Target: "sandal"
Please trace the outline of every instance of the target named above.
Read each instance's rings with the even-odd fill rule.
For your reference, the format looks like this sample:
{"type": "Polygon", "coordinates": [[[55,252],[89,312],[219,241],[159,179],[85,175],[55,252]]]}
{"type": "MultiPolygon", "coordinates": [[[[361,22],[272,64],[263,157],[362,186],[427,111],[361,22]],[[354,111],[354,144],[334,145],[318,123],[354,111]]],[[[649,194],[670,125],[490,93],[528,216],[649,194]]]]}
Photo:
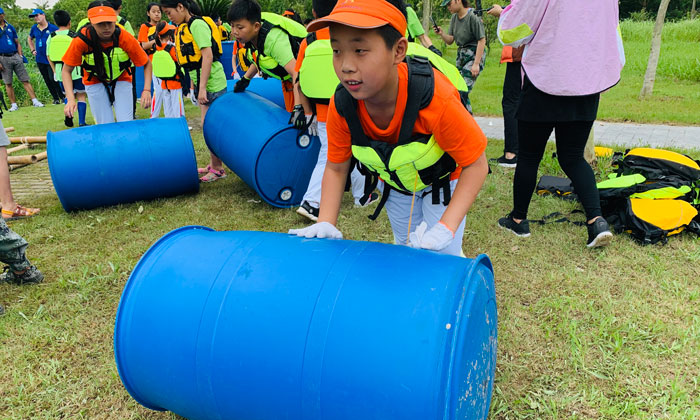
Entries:
{"type": "Polygon", "coordinates": [[[225,169],[220,170],[216,170],[210,167],[209,172],[209,173],[200,178],[200,182],[206,183],[208,182],[212,182],[218,180],[227,176],[224,170],[225,169]]]}
{"type": "Polygon", "coordinates": [[[198,174],[206,174],[212,169],[210,165],[208,165],[204,168],[198,168],[197,170],[198,174]]]}
{"type": "Polygon", "coordinates": [[[1,210],[2,218],[6,221],[16,220],[33,216],[39,213],[40,209],[36,208],[27,208],[17,204],[14,211],[3,209],[1,210]]]}

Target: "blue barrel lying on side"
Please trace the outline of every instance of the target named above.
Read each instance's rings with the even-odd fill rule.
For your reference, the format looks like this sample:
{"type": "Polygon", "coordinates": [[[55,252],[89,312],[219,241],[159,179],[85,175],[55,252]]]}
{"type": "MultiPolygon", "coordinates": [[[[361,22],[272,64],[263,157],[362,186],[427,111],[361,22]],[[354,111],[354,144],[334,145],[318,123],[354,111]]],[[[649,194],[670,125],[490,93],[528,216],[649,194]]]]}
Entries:
{"type": "Polygon", "coordinates": [[[187,123],[185,118],[157,118],[82,127],[47,133],[47,148],[49,168],[55,190],[64,209],[71,211],[198,192],[199,184],[195,154],[187,123]]]}
{"type": "Polygon", "coordinates": [[[467,259],[387,244],[341,240],[306,239],[279,233],[235,231],[218,233],[203,227],[188,226],[172,231],[156,242],[135,266],[122,295],[115,322],[114,349],[117,368],[123,384],[134,399],[149,409],[171,411],[189,419],[326,420],[390,419],[413,420],[486,419],[489,410],[496,364],[497,316],[493,271],[487,255],[467,259]],[[207,253],[192,253],[196,249],[207,249],[207,253]]]}
{"type": "Polygon", "coordinates": [[[207,113],[203,129],[204,137],[209,148],[250,187],[257,192],[264,201],[276,207],[292,207],[300,204],[309,182],[312,172],[317,160],[320,144],[318,137],[311,137],[288,124],[290,115],[286,110],[255,94],[246,91],[241,93],[227,93],[213,102],[207,113]]]}

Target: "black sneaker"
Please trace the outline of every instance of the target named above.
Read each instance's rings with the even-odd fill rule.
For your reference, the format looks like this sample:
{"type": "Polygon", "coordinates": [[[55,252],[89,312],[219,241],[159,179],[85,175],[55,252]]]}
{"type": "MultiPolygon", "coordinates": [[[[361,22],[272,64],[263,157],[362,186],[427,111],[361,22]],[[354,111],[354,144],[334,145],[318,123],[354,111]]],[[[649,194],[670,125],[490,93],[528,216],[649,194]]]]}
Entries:
{"type": "Polygon", "coordinates": [[[53,101],[53,105],[57,105],[61,104],[61,101],[58,99],[54,99],[53,101]]]}
{"type": "Polygon", "coordinates": [[[355,208],[364,207],[366,207],[379,200],[380,199],[380,195],[376,192],[372,192],[368,197],[367,195],[367,199],[363,204],[361,199],[360,203],[354,205],[355,208]]]}
{"type": "Polygon", "coordinates": [[[0,304],[0,316],[4,315],[5,311],[5,310],[4,306],[0,304]]]}
{"type": "Polygon", "coordinates": [[[17,285],[30,284],[37,284],[42,282],[44,278],[43,274],[33,265],[26,269],[24,273],[18,274],[11,270],[9,266],[5,266],[5,271],[0,277],[0,282],[5,282],[12,283],[17,285]]]}
{"type": "Polygon", "coordinates": [[[588,235],[587,247],[591,248],[598,247],[602,247],[607,245],[611,242],[613,235],[606,220],[602,217],[598,217],[593,223],[587,225],[588,235]]]}
{"type": "Polygon", "coordinates": [[[499,219],[498,224],[503,228],[511,232],[517,236],[522,237],[529,237],[530,235],[529,223],[527,219],[523,220],[519,223],[515,222],[510,214],[503,218],[499,219]]]}
{"type": "Polygon", "coordinates": [[[301,205],[296,212],[301,215],[315,222],[318,220],[319,208],[312,206],[308,201],[303,201],[301,205]]]}
{"type": "Polygon", "coordinates": [[[517,156],[510,159],[507,159],[504,154],[503,156],[494,159],[490,159],[490,161],[498,164],[499,166],[509,168],[515,168],[517,165],[517,156]]]}

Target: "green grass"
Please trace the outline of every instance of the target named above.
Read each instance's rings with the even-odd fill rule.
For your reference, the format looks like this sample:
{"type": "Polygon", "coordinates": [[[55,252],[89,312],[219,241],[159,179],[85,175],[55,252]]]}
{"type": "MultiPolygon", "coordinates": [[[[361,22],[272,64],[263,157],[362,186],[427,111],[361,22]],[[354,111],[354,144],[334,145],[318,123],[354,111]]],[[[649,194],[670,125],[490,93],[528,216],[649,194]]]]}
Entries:
{"type": "MultiPolygon", "coordinates": [[[[495,265],[499,331],[497,373],[490,417],[497,419],[628,419],[691,419],[700,418],[700,270],[700,242],[687,234],[672,238],[667,245],[642,247],[621,234],[604,250],[585,249],[586,230],[571,224],[533,225],[533,237],[524,240],[497,229],[496,220],[510,209],[512,172],[495,167],[468,216],[463,248],[468,257],[487,252],[495,265]]],[[[11,223],[12,228],[29,240],[28,257],[47,275],[43,285],[24,287],[0,284],[0,300],[8,309],[0,322],[0,417],[10,419],[174,419],[174,415],[146,410],[130,398],[119,380],[113,357],[112,339],[114,318],[122,289],[132,268],[148,247],[166,232],[183,225],[200,224],[220,230],[282,231],[307,224],[291,209],[276,209],[264,204],[239,178],[233,176],[201,187],[200,194],[66,214],[53,193],[26,200],[24,204],[43,208],[40,217],[11,223]]],[[[385,213],[376,223],[366,219],[367,209],[355,209],[347,196],[338,226],[348,239],[391,242],[391,233],[385,213]]],[[[37,134],[47,129],[62,129],[60,106],[40,110],[29,108],[5,115],[4,125],[17,127],[17,135],[37,134]]],[[[554,211],[568,212],[578,205],[551,198],[533,198],[530,216],[535,219],[554,211]]],[[[199,163],[206,162],[207,154],[200,131],[192,131],[199,163]]],[[[561,174],[556,162],[547,156],[541,168],[549,174],[561,174]]],[[[499,157],[503,143],[491,140],[486,154],[499,157]]],[[[157,168],[142,168],[145,177],[154,175],[157,168]]],[[[607,172],[607,163],[601,160],[597,172],[607,172]]],[[[186,112],[195,117],[197,111],[188,104],[186,112]]],[[[42,169],[33,166],[19,171],[42,169]]]]}
{"type": "MultiPolygon", "coordinates": [[[[648,59],[653,22],[639,22],[625,21],[621,23],[621,28],[627,61],[622,73],[620,83],[602,95],[598,116],[598,120],[624,122],[672,124],[683,125],[699,125],[700,91],[700,18],[692,21],[669,22],[665,23],[657,76],[654,87],[654,96],[645,100],[638,99],[648,59]]],[[[502,116],[501,103],[503,78],[505,73],[505,64],[499,64],[501,49],[500,42],[493,40],[484,70],[477,80],[473,91],[470,96],[475,114],[482,116],[502,116]]],[[[454,63],[456,52],[455,44],[447,47],[432,34],[435,44],[445,51],[449,61],[454,63]]],[[[447,29],[447,22],[443,27],[447,29]]]]}

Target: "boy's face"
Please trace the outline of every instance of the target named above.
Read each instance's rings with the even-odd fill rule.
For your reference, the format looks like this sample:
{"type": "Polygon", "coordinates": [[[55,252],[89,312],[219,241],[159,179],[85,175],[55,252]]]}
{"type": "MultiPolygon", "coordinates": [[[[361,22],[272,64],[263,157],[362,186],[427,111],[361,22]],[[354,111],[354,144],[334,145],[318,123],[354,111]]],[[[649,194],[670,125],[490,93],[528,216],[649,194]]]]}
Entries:
{"type": "Polygon", "coordinates": [[[251,23],[248,19],[239,19],[231,22],[232,32],[234,38],[241,43],[245,43],[249,42],[257,36],[259,32],[261,26],[260,22],[251,23]]]}
{"type": "Polygon", "coordinates": [[[107,41],[111,40],[113,33],[115,32],[116,24],[115,22],[101,22],[93,25],[99,38],[103,41],[107,41]]]}
{"type": "Polygon", "coordinates": [[[451,0],[446,6],[447,9],[449,13],[457,13],[459,10],[461,4],[461,0],[451,0]]]}
{"type": "Polygon", "coordinates": [[[163,7],[164,13],[168,16],[169,20],[173,22],[175,25],[179,25],[185,22],[187,14],[185,9],[182,5],[178,3],[177,7],[174,8],[170,7],[163,7]]]}
{"type": "Polygon", "coordinates": [[[395,67],[404,59],[407,47],[405,37],[397,42],[391,49],[387,48],[386,44],[378,31],[369,29],[360,29],[334,23],[330,28],[331,38],[331,44],[333,51],[333,63],[335,71],[342,84],[356,100],[365,100],[380,97],[383,90],[393,82],[392,78],[396,78],[395,67]]]}

